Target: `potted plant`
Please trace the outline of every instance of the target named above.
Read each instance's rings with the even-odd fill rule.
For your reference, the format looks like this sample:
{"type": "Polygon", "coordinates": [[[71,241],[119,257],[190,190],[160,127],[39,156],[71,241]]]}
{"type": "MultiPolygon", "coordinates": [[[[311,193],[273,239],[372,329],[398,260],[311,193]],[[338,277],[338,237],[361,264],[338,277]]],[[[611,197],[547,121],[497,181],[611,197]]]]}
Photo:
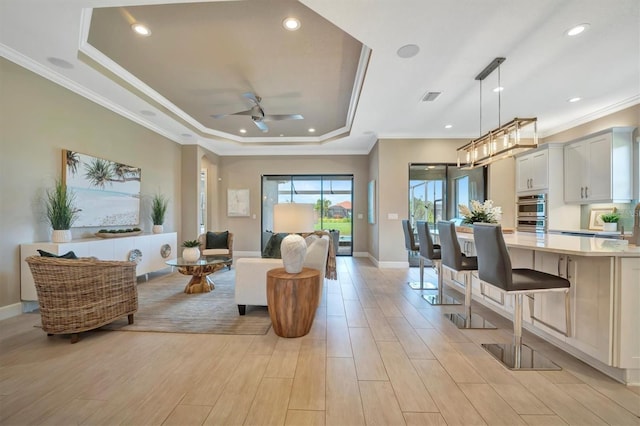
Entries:
{"type": "Polygon", "coordinates": [[[601,214],[600,218],[603,223],[603,231],[608,231],[613,232],[617,231],[617,225],[620,218],[619,213],[614,212],[610,213],[601,214]]]}
{"type": "Polygon", "coordinates": [[[163,225],[168,206],[168,199],[164,195],[160,194],[153,195],[151,206],[151,217],[153,224],[152,231],[154,234],[163,233],[163,225]]]}
{"type": "Polygon", "coordinates": [[[58,243],[69,242],[72,238],[70,228],[77,218],[78,212],[74,205],[75,199],[75,194],[67,189],[65,184],[60,180],[56,180],[54,188],[46,191],[45,200],[46,218],[53,230],[51,237],[51,242],[58,243]]]}
{"type": "Polygon", "coordinates": [[[183,259],[189,262],[193,262],[197,261],[200,257],[200,252],[199,248],[200,244],[198,240],[188,240],[181,243],[184,248],[182,255],[183,259]]]}

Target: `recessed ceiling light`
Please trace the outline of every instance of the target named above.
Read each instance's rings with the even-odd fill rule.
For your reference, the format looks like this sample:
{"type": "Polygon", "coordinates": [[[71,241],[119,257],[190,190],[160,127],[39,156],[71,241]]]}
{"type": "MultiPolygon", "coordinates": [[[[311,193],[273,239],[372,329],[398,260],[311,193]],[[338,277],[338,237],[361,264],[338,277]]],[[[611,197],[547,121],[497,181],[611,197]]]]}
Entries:
{"type": "Polygon", "coordinates": [[[578,25],[577,25],[566,31],[566,35],[571,36],[575,36],[580,34],[586,30],[587,30],[590,25],[587,23],[583,23],[578,25]]]}
{"type": "Polygon", "coordinates": [[[582,99],[579,97],[573,97],[569,99],[568,98],[568,102],[573,103],[580,101],[582,99]]]}
{"type": "Polygon", "coordinates": [[[290,31],[294,31],[298,30],[301,26],[301,21],[294,17],[286,17],[283,22],[283,26],[286,30],[290,31]]]}
{"type": "Polygon", "coordinates": [[[49,57],[48,56],[47,61],[56,66],[61,67],[59,68],[72,69],[73,65],[67,61],[63,59],[55,57],[49,57]]]}
{"type": "Polygon", "coordinates": [[[142,110],[139,112],[143,115],[148,116],[155,116],[156,114],[155,112],[148,110],[142,110]]]}
{"type": "Polygon", "coordinates": [[[243,134],[244,134],[248,131],[246,129],[242,128],[238,130],[240,131],[239,132],[243,134]]]}
{"type": "Polygon", "coordinates": [[[449,129],[453,127],[451,124],[448,124],[444,126],[446,128],[444,129],[449,129]]]}
{"type": "Polygon", "coordinates": [[[309,133],[313,133],[317,130],[314,128],[309,128],[308,131],[309,133]]]}
{"type": "Polygon", "coordinates": [[[492,90],[495,92],[500,92],[504,90],[504,87],[500,86],[497,87],[492,90]]]}
{"type": "Polygon", "coordinates": [[[397,50],[397,55],[402,58],[410,58],[418,54],[420,47],[414,44],[408,44],[401,47],[397,50]]]}
{"type": "Polygon", "coordinates": [[[138,34],[144,36],[150,36],[151,32],[149,28],[143,24],[141,23],[135,23],[131,25],[132,30],[138,34]]]}
{"type": "Polygon", "coordinates": [[[192,137],[192,135],[188,133],[182,133],[181,136],[188,138],[192,137]]]}
{"type": "Polygon", "coordinates": [[[284,137],[284,134],[280,134],[280,137],[284,137]]]}

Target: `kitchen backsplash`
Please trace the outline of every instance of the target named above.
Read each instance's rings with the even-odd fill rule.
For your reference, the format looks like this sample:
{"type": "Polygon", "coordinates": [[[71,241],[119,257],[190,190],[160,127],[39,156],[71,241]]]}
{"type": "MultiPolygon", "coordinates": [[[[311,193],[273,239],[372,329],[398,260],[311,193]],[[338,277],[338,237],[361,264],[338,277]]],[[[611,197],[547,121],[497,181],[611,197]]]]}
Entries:
{"type": "Polygon", "coordinates": [[[601,204],[581,205],[581,219],[580,221],[581,229],[588,229],[590,214],[591,209],[600,208],[615,207],[617,212],[621,215],[618,227],[623,226],[626,233],[632,232],[633,226],[633,212],[638,200],[632,200],[632,203],[623,203],[601,204]]]}

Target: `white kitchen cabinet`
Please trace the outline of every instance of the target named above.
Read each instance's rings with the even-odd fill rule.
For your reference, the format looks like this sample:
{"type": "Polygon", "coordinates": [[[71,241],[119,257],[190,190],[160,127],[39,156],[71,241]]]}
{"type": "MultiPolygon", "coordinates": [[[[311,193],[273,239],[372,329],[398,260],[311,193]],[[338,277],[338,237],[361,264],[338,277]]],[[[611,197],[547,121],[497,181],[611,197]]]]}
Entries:
{"type": "Polygon", "coordinates": [[[564,152],[564,200],[568,203],[586,204],[610,202],[627,202],[632,199],[633,184],[632,180],[633,176],[632,139],[633,127],[616,127],[594,134],[566,144],[564,152]]]}
{"type": "Polygon", "coordinates": [[[613,286],[613,257],[586,257],[544,252],[536,252],[534,269],[567,278],[571,283],[569,295],[570,299],[570,319],[571,323],[569,336],[565,336],[566,328],[565,299],[564,293],[541,293],[534,296],[533,325],[604,363],[610,363],[612,343],[611,325],[611,297],[613,286]]]}
{"type": "Polygon", "coordinates": [[[543,146],[539,149],[521,156],[516,159],[516,190],[518,194],[526,194],[532,192],[538,193],[546,191],[549,185],[549,168],[548,159],[549,153],[545,146],[543,146]]]}
{"type": "Polygon", "coordinates": [[[72,251],[79,257],[95,257],[101,260],[128,260],[133,250],[139,250],[142,254],[135,271],[138,276],[169,267],[164,262],[176,258],[178,254],[177,239],[177,233],[168,233],[141,235],[128,237],[104,239],[98,238],[92,238],[77,240],[66,243],[54,243],[48,242],[21,244],[21,300],[26,301],[37,301],[37,295],[31,272],[25,258],[32,255],[38,255],[38,249],[59,255],[72,251]]]}
{"type": "MultiPolygon", "coordinates": [[[[640,323],[640,309],[638,309],[640,301],[640,258],[617,258],[619,273],[616,279],[614,296],[619,308],[614,317],[614,341],[613,366],[621,368],[635,370],[640,376],[640,333],[637,328],[640,323]]],[[[637,376],[633,381],[637,384],[640,380],[637,376]]]]}
{"type": "Polygon", "coordinates": [[[580,206],[575,204],[566,204],[564,200],[564,175],[563,171],[565,143],[545,143],[536,149],[516,156],[516,186],[517,196],[535,195],[545,193],[546,199],[547,229],[580,229],[580,206]]]}

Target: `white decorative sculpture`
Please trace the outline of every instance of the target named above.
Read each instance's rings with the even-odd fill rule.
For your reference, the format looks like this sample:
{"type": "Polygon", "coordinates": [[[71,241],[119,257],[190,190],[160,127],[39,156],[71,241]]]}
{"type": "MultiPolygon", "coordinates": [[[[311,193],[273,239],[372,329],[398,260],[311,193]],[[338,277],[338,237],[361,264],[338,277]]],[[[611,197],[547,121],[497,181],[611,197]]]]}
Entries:
{"type": "Polygon", "coordinates": [[[280,247],[282,260],[287,273],[298,273],[302,271],[307,247],[305,239],[301,236],[293,233],[298,232],[310,232],[314,230],[315,218],[314,206],[311,204],[303,204],[287,203],[274,205],[274,231],[291,233],[283,239],[280,247]]]}
{"type": "Polygon", "coordinates": [[[287,273],[298,273],[302,271],[307,248],[306,240],[302,236],[295,234],[290,234],[282,240],[280,248],[282,260],[287,273]]]}

